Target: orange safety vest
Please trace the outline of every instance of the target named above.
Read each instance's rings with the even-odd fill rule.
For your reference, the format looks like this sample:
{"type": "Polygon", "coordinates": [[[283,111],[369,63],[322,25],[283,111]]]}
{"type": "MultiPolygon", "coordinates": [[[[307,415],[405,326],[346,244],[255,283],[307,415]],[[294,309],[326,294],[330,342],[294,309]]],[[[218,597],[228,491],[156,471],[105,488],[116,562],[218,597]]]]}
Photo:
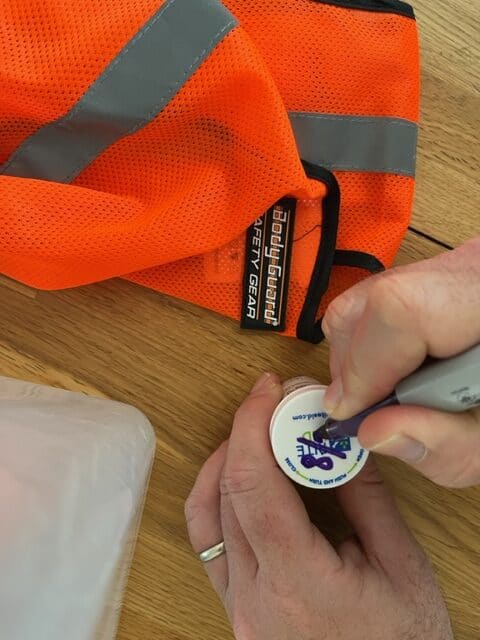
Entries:
{"type": "Polygon", "coordinates": [[[391,265],[407,227],[412,204],[419,105],[419,72],[417,32],[412,7],[398,0],[71,0],[3,0],[0,18],[0,272],[43,290],[65,288],[119,276],[240,320],[245,328],[272,330],[314,342],[321,340],[320,319],[328,301],[369,273],[391,265]]]}

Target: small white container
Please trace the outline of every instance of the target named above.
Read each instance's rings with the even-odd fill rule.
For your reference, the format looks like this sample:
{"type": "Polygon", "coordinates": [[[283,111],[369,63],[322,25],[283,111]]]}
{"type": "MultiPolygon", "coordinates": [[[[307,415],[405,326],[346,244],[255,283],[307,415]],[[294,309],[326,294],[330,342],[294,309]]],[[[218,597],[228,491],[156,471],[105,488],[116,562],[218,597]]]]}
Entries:
{"type": "Polygon", "coordinates": [[[339,440],[315,440],[314,432],[324,424],[328,416],[324,410],[323,403],[326,387],[315,380],[307,377],[297,377],[284,383],[284,397],[273,414],[270,426],[270,439],[275,458],[282,471],[295,482],[307,487],[319,489],[327,489],[340,486],[354,478],[364,466],[368,457],[368,451],[361,447],[357,438],[346,438],[339,440]]]}

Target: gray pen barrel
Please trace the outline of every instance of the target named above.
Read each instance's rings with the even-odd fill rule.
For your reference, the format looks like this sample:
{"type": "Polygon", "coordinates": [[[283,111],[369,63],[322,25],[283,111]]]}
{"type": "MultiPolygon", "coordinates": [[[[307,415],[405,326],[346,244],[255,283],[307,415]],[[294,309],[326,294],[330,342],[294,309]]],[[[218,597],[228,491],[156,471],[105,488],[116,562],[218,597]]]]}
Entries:
{"type": "Polygon", "coordinates": [[[480,343],[472,348],[454,357],[437,361],[422,368],[398,384],[396,388],[396,394],[400,404],[417,405],[450,412],[461,412],[480,405],[480,343]]]}

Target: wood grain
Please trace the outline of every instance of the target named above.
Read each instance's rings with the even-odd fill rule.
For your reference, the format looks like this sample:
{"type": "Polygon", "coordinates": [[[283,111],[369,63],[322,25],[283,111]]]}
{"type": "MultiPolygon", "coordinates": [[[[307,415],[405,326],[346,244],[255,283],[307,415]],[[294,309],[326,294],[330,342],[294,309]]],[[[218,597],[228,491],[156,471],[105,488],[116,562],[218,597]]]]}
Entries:
{"type": "Polygon", "coordinates": [[[455,247],[469,238],[480,234],[479,137],[480,123],[480,45],[479,28],[480,2],[476,0],[417,0],[414,4],[420,33],[422,73],[422,114],[419,147],[416,197],[412,227],[455,247]]]}
{"type": "MultiPolygon", "coordinates": [[[[118,640],[227,640],[233,637],[223,611],[189,547],[183,517],[183,503],[203,462],[229,433],[232,414],[261,370],[275,370],[285,378],[304,373],[328,383],[327,352],[325,346],[316,347],[278,336],[253,335],[240,331],[233,321],[119,280],[73,291],[39,293],[0,277],[0,374],[35,381],[120,400],[138,406],[150,419],[158,435],[156,458],[120,625],[118,640]]],[[[415,4],[422,41],[422,120],[416,200],[412,228],[452,246],[480,232],[480,191],[478,185],[478,155],[480,50],[478,34],[479,0],[418,0],[415,4]]],[[[454,492],[440,489],[397,462],[381,460],[381,468],[396,495],[402,512],[433,561],[451,613],[457,640],[476,640],[480,629],[478,586],[480,523],[480,488],[454,492]]],[[[330,494],[304,494],[313,518],[328,511],[331,518],[322,518],[322,527],[332,539],[340,539],[346,527],[330,494]]],[[[408,233],[397,263],[403,264],[435,255],[441,247],[413,233],[408,233]]]]}
{"type": "MultiPolygon", "coordinates": [[[[224,614],[188,544],[183,515],[183,503],[204,460],[229,433],[233,413],[260,371],[275,370],[285,378],[306,373],[328,382],[327,350],[279,336],[255,335],[240,331],[234,323],[214,314],[122,281],[112,281],[86,288],[55,293],[40,292],[34,297],[26,295],[22,287],[12,287],[3,280],[0,285],[0,374],[109,397],[136,405],[150,418],[157,435],[157,454],[119,630],[119,640],[226,640],[232,636],[224,614]]],[[[434,562],[452,614],[458,640],[475,640],[480,623],[477,597],[480,517],[478,509],[480,489],[461,492],[443,491],[400,465],[384,460],[382,467],[397,496],[403,513],[434,562]]],[[[328,510],[332,517],[322,520],[325,533],[337,540],[344,534],[344,524],[331,495],[308,494],[307,498],[313,517],[328,510]]],[[[398,260],[399,265],[435,255],[442,248],[409,232],[398,260]]]]}

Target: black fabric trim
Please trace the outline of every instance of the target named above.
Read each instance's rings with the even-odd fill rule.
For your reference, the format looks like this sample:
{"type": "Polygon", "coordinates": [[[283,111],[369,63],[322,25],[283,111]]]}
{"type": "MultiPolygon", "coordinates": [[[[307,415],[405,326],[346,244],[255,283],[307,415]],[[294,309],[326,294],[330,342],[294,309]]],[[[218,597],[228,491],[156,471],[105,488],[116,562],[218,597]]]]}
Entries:
{"type": "Polygon", "coordinates": [[[371,254],[363,252],[350,250],[336,250],[333,263],[335,266],[354,267],[367,270],[372,273],[378,273],[384,271],[385,267],[381,261],[375,256],[371,254]]]}
{"type": "Polygon", "coordinates": [[[317,0],[313,0],[314,2],[342,7],[342,8],[363,10],[375,12],[393,13],[410,18],[415,19],[415,15],[413,7],[409,4],[400,0],[317,0]]]}
{"type": "MultiPolygon", "coordinates": [[[[333,262],[334,266],[351,267],[363,269],[375,274],[385,271],[385,267],[381,261],[373,255],[364,252],[349,250],[336,250],[333,262]]],[[[320,328],[323,320],[323,317],[319,319],[320,328]]],[[[325,338],[322,330],[322,340],[325,338]]]]}
{"type": "Polygon", "coordinates": [[[299,339],[316,344],[322,341],[324,337],[321,327],[321,321],[317,320],[318,310],[323,296],[328,288],[334,260],[339,221],[340,199],[340,188],[335,176],[330,171],[307,162],[303,160],[303,165],[307,176],[323,182],[328,188],[327,194],[323,200],[322,209],[321,239],[316,259],[304,304],[297,325],[296,334],[299,339]]]}

